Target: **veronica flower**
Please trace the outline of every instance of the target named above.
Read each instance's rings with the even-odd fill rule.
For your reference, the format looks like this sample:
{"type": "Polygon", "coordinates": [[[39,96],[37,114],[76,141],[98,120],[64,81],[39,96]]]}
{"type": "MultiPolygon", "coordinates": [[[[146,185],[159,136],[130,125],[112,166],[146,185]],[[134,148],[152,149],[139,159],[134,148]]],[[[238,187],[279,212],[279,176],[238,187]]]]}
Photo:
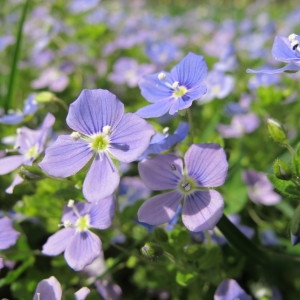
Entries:
{"type": "Polygon", "coordinates": [[[248,188],[248,195],[250,199],[251,200],[255,203],[259,203],[265,205],[274,205],[281,201],[281,196],[275,192],[272,183],[270,182],[265,174],[261,172],[257,172],[251,169],[247,170],[245,170],[242,175],[242,177],[248,188]]]}
{"type": "Polygon", "coordinates": [[[154,104],[142,108],[137,111],[138,116],[145,118],[159,117],[167,113],[173,115],[180,110],[186,109],[191,106],[194,100],[199,100],[206,92],[206,87],[204,81],[207,74],[207,66],[203,57],[190,52],[181,62],[172,69],[170,73],[163,71],[162,72],[144,76],[139,83],[142,95],[150,102],[154,104]]]}
{"type": "Polygon", "coordinates": [[[281,62],[288,63],[284,67],[276,69],[271,69],[267,68],[267,69],[256,70],[248,69],[247,72],[250,73],[260,73],[273,74],[292,71],[300,71],[300,36],[293,33],[287,37],[281,36],[276,36],[273,45],[272,50],[272,54],[275,59],[281,62]]]}
{"type": "Polygon", "coordinates": [[[152,126],[136,115],[131,113],[124,114],[124,105],[113,94],[106,90],[97,89],[99,90],[83,90],[76,101],[71,104],[67,118],[67,124],[75,131],[70,135],[65,135],[59,136],[55,143],[48,148],[44,160],[40,163],[40,167],[52,176],[61,177],[67,177],[73,175],[79,171],[90,161],[92,162],[83,184],[83,193],[88,201],[96,201],[111,195],[119,184],[120,177],[111,157],[127,163],[135,160],[144,152],[148,145],[151,137],[154,133],[152,126]]]}
{"type": "Polygon", "coordinates": [[[250,300],[252,299],[239,285],[234,279],[224,279],[219,285],[214,295],[214,300],[231,300],[235,299],[244,300],[250,300]]]}
{"type": "Polygon", "coordinates": [[[42,253],[47,255],[54,256],[58,255],[64,252],[64,256],[66,261],[71,268],[77,271],[92,263],[101,253],[101,241],[97,235],[90,231],[90,228],[101,229],[106,229],[111,225],[114,212],[114,200],[112,196],[110,196],[98,202],[92,203],[85,203],[81,202],[76,204],[72,201],[65,207],[62,219],[62,221],[64,228],[49,237],[47,241],[43,246],[42,253]]]}
{"type": "MultiPolygon", "coordinates": [[[[54,300],[61,300],[62,298],[62,289],[60,284],[58,280],[53,276],[52,276],[47,279],[45,279],[39,282],[35,291],[33,300],[41,300],[45,299],[54,300]]],[[[87,287],[83,287],[78,291],[74,294],[76,300],[84,300],[90,292],[90,291],[87,287]]]]}
{"type": "Polygon", "coordinates": [[[8,114],[0,116],[0,123],[5,124],[17,124],[22,122],[27,116],[32,115],[36,112],[39,107],[39,105],[36,101],[35,96],[37,95],[33,94],[30,94],[26,100],[24,101],[23,110],[22,112],[20,111],[9,112],[8,114]]]}
{"type": "MultiPolygon", "coordinates": [[[[32,165],[33,161],[43,152],[47,138],[48,138],[51,128],[55,120],[54,116],[48,112],[41,126],[38,130],[33,130],[26,127],[22,127],[17,130],[17,136],[15,145],[14,149],[20,154],[7,156],[0,158],[0,175],[7,174],[20,167],[22,164],[27,165],[32,165]]],[[[6,191],[8,193],[12,193],[14,186],[22,182],[24,180],[17,174],[12,184],[6,191]]]]}
{"type": "Polygon", "coordinates": [[[16,242],[20,234],[20,233],[16,231],[13,227],[12,222],[8,217],[4,217],[0,219],[0,250],[3,250],[8,248],[14,245],[16,242]]]}
{"type": "Polygon", "coordinates": [[[142,179],[149,188],[156,191],[163,190],[171,190],[165,193],[157,195],[151,198],[142,205],[138,212],[139,221],[152,225],[158,225],[169,222],[175,215],[178,207],[183,199],[182,220],[184,224],[190,231],[194,232],[212,229],[222,216],[224,203],[220,193],[209,188],[221,186],[225,181],[227,174],[228,165],[224,150],[217,144],[193,144],[187,151],[184,157],[185,168],[182,159],[170,154],[158,155],[152,158],[141,161],[138,166],[139,172],[142,179]]]}
{"type": "Polygon", "coordinates": [[[176,144],[184,140],[188,133],[189,128],[189,124],[185,122],[180,122],[177,128],[172,135],[168,133],[169,128],[165,128],[162,133],[159,132],[154,135],[151,139],[150,143],[148,147],[141,157],[139,158],[140,160],[152,154],[158,154],[173,147],[176,144]]]}

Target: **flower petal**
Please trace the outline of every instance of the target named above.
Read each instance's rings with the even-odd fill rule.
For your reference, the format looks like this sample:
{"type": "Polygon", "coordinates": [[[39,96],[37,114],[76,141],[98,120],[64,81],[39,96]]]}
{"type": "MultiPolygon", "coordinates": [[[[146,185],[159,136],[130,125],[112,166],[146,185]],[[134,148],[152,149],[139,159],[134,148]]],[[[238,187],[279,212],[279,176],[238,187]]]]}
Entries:
{"type": "Polygon", "coordinates": [[[93,203],[91,203],[91,208],[89,214],[91,227],[99,229],[105,229],[111,226],[115,210],[115,200],[113,196],[109,196],[104,199],[101,200],[93,203]]]}
{"type": "Polygon", "coordinates": [[[157,195],[151,198],[141,205],[138,211],[138,221],[146,223],[150,225],[158,225],[166,223],[172,219],[176,213],[178,207],[182,198],[182,195],[176,191],[166,193],[157,195]]]}
{"type": "Polygon", "coordinates": [[[171,71],[171,75],[175,81],[178,81],[180,85],[183,85],[189,89],[193,87],[198,84],[206,78],[207,74],[207,66],[205,61],[203,57],[199,55],[190,52],[183,58],[179,64],[174,67],[171,71]]]}
{"type": "Polygon", "coordinates": [[[65,250],[67,246],[70,242],[75,232],[75,228],[63,228],[49,237],[47,241],[43,246],[42,252],[43,254],[51,256],[55,256],[60,254],[65,250]]]}
{"type": "Polygon", "coordinates": [[[58,280],[53,276],[52,276],[47,279],[40,281],[35,291],[33,300],[47,299],[56,300],[61,300],[62,294],[62,289],[60,284],[58,280]]]}
{"type": "Polygon", "coordinates": [[[227,174],[228,168],[228,164],[225,152],[221,146],[217,144],[209,143],[211,144],[195,144],[191,145],[185,155],[185,164],[189,175],[197,181],[200,186],[209,187],[216,187],[222,185],[225,181],[227,174]]]}
{"type": "Polygon", "coordinates": [[[295,53],[295,51],[291,49],[291,46],[289,41],[288,38],[281,36],[276,36],[272,47],[272,54],[275,59],[282,62],[291,62],[292,60],[299,61],[300,59],[295,53]]]}
{"type": "Polygon", "coordinates": [[[87,174],[83,184],[83,193],[86,199],[90,202],[99,201],[97,200],[103,199],[113,194],[119,183],[120,177],[118,171],[109,157],[104,154],[101,159],[98,153],[97,154],[87,174]]]}
{"type": "Polygon", "coordinates": [[[119,160],[123,162],[131,162],[137,159],[145,150],[148,146],[150,142],[151,136],[155,134],[153,127],[144,120],[138,116],[132,113],[128,113],[123,116],[121,121],[111,136],[111,144],[112,148],[110,150],[111,154],[119,160]]]}
{"type": "Polygon", "coordinates": [[[136,114],[143,118],[154,118],[162,116],[168,112],[174,100],[174,99],[170,97],[166,99],[163,99],[160,101],[150,105],[143,107],[136,112],[136,114]]]}
{"type": "Polygon", "coordinates": [[[16,242],[20,234],[20,233],[16,231],[13,227],[12,220],[7,217],[4,217],[0,219],[0,250],[3,250],[8,248],[14,245],[16,242]]]}
{"type": "Polygon", "coordinates": [[[58,137],[58,138],[53,145],[46,149],[45,157],[39,164],[40,167],[49,174],[56,177],[67,177],[73,175],[82,169],[89,161],[92,157],[94,152],[89,146],[89,145],[81,140],[75,141],[68,135],[63,135],[58,137]]]}
{"type": "Polygon", "coordinates": [[[0,175],[8,174],[17,168],[21,165],[24,159],[23,155],[12,155],[14,156],[9,156],[1,158],[0,161],[0,175]]]}
{"type": "Polygon", "coordinates": [[[165,190],[177,188],[176,187],[182,176],[183,170],[183,163],[181,159],[174,155],[165,154],[163,155],[158,155],[154,157],[147,159],[142,160],[144,161],[139,162],[138,167],[139,173],[142,179],[146,186],[153,190],[165,190]]]}
{"type": "Polygon", "coordinates": [[[85,134],[89,136],[98,133],[102,132],[103,127],[107,125],[111,126],[112,129],[118,124],[122,117],[124,113],[124,105],[115,95],[110,92],[106,90],[98,89],[94,90],[90,90],[84,89],[79,96],[70,106],[69,112],[66,120],[69,127],[81,133],[85,134]]]}
{"type": "Polygon", "coordinates": [[[71,268],[77,271],[82,270],[86,266],[90,264],[100,255],[101,247],[101,241],[97,235],[89,231],[85,231],[81,232],[77,232],[73,237],[71,241],[67,246],[65,253],[65,257],[66,261],[71,268]]]}
{"type": "Polygon", "coordinates": [[[197,191],[187,196],[184,202],[183,207],[182,216],[182,220],[187,229],[193,232],[195,232],[213,229],[221,217],[223,213],[224,202],[222,197],[220,193],[216,191],[212,190],[206,191],[197,191]]]}
{"type": "Polygon", "coordinates": [[[74,295],[76,300],[82,300],[86,299],[87,295],[90,293],[90,289],[86,287],[82,287],[81,289],[77,291],[74,295]]]}

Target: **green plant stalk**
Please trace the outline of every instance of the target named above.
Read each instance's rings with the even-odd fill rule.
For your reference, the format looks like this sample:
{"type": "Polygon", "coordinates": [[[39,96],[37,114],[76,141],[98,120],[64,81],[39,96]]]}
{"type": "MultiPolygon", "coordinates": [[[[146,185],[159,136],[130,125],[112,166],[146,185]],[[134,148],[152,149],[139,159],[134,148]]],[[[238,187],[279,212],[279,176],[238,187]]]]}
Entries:
{"type": "Polygon", "coordinates": [[[17,35],[17,38],[14,50],[12,63],[11,70],[9,78],[7,94],[6,99],[4,103],[4,109],[6,113],[12,106],[14,88],[15,80],[17,72],[17,66],[19,58],[19,54],[20,52],[22,39],[23,27],[26,17],[29,5],[30,0],[26,0],[25,4],[24,5],[21,17],[19,24],[17,35]]]}
{"type": "Polygon", "coordinates": [[[244,255],[253,261],[259,264],[263,264],[267,262],[269,256],[260,248],[239,231],[239,230],[223,213],[223,215],[217,225],[219,229],[226,238],[230,244],[244,255]]]}

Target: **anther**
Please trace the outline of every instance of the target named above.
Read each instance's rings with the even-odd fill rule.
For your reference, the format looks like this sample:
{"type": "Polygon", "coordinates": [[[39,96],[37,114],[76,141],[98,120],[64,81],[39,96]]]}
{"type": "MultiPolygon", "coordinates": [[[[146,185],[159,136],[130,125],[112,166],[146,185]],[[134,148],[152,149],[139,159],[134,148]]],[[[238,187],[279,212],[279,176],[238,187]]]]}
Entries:
{"type": "Polygon", "coordinates": [[[70,136],[71,136],[72,140],[77,141],[81,136],[79,132],[72,132],[70,136]]]}

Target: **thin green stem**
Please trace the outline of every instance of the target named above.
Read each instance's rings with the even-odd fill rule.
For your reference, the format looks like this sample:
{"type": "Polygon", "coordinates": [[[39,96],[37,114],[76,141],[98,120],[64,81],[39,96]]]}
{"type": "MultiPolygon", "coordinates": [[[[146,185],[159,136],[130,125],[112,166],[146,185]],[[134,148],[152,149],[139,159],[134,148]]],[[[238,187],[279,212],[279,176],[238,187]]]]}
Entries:
{"type": "Polygon", "coordinates": [[[21,17],[18,29],[17,36],[16,44],[14,49],[12,65],[10,74],[9,78],[7,94],[6,100],[4,104],[4,109],[6,113],[12,106],[14,87],[17,71],[17,66],[19,58],[19,55],[21,48],[22,37],[23,27],[26,17],[29,5],[30,0],[26,0],[25,4],[24,5],[21,17]]]}
{"type": "Polygon", "coordinates": [[[193,125],[192,114],[190,108],[189,108],[186,110],[187,116],[189,127],[190,134],[191,144],[193,144],[194,140],[194,134],[193,125]]]}

